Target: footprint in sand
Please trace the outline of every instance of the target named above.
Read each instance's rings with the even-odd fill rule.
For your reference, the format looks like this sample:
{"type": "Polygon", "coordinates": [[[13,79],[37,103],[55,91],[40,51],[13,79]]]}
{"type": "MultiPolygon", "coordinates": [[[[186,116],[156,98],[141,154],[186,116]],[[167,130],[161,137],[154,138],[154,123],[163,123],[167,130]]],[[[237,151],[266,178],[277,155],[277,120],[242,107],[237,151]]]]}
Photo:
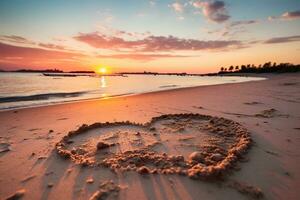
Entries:
{"type": "Polygon", "coordinates": [[[253,101],[251,102],[246,102],[243,104],[248,105],[259,105],[264,103],[253,101]]]}
{"type": "Polygon", "coordinates": [[[5,142],[1,142],[0,145],[0,153],[4,153],[10,151],[11,149],[11,145],[10,144],[5,142]]]}
{"type": "Polygon", "coordinates": [[[267,118],[282,117],[289,117],[289,115],[279,114],[281,113],[277,110],[273,108],[265,110],[264,110],[259,113],[258,113],[253,116],[258,117],[267,118]]]}

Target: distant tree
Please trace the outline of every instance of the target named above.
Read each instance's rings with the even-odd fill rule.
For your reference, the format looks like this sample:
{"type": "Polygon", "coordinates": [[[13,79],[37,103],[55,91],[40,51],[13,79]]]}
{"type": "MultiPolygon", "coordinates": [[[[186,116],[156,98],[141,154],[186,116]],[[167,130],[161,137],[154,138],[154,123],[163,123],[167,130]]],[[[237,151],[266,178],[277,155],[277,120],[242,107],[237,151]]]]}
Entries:
{"type": "Polygon", "coordinates": [[[295,72],[300,72],[300,64],[296,65],[289,63],[280,63],[280,64],[269,62],[267,62],[262,65],[258,65],[258,67],[253,64],[241,65],[240,67],[238,66],[235,67],[231,65],[231,66],[227,68],[221,67],[221,71],[219,71],[225,73],[228,72],[232,72],[251,73],[276,73],[295,72]],[[235,70],[235,71],[232,70],[236,69],[235,70]]]}
{"type": "Polygon", "coordinates": [[[243,65],[241,67],[241,72],[246,72],[246,67],[247,66],[243,65]]]}
{"type": "Polygon", "coordinates": [[[263,68],[267,68],[271,67],[271,62],[266,62],[263,66],[263,68]]]}

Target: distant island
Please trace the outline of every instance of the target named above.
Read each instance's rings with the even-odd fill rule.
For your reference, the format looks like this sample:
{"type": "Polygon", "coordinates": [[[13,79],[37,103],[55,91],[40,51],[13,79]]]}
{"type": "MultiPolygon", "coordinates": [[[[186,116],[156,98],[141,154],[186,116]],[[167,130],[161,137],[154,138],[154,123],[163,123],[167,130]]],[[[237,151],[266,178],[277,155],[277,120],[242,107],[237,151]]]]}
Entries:
{"type": "Polygon", "coordinates": [[[11,70],[4,70],[0,69],[0,72],[12,72],[29,73],[96,73],[93,71],[67,71],[67,72],[62,70],[56,69],[35,69],[37,70],[31,69],[27,69],[11,70]]]}

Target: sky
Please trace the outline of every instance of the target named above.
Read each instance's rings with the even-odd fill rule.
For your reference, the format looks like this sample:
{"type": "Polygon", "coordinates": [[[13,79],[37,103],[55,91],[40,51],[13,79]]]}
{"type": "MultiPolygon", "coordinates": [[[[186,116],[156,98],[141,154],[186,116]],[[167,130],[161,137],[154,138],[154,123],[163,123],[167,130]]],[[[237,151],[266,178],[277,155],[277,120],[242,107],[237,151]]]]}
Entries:
{"type": "Polygon", "coordinates": [[[204,73],[215,72],[222,67],[234,66],[244,64],[259,64],[270,61],[279,63],[284,62],[300,64],[300,0],[253,0],[249,1],[231,0],[90,0],[0,0],[0,69],[10,70],[21,69],[50,69],[57,68],[65,71],[78,70],[95,70],[100,67],[107,67],[111,72],[140,71],[204,73]]]}

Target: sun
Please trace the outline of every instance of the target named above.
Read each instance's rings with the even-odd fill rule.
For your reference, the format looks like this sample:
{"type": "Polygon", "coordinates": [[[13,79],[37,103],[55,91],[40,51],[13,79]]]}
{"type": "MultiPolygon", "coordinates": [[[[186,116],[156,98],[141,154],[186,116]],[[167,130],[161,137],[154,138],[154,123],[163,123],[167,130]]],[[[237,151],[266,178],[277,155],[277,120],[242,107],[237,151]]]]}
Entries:
{"type": "Polygon", "coordinates": [[[103,67],[100,67],[97,72],[101,74],[106,74],[107,72],[107,68],[103,67]]]}

